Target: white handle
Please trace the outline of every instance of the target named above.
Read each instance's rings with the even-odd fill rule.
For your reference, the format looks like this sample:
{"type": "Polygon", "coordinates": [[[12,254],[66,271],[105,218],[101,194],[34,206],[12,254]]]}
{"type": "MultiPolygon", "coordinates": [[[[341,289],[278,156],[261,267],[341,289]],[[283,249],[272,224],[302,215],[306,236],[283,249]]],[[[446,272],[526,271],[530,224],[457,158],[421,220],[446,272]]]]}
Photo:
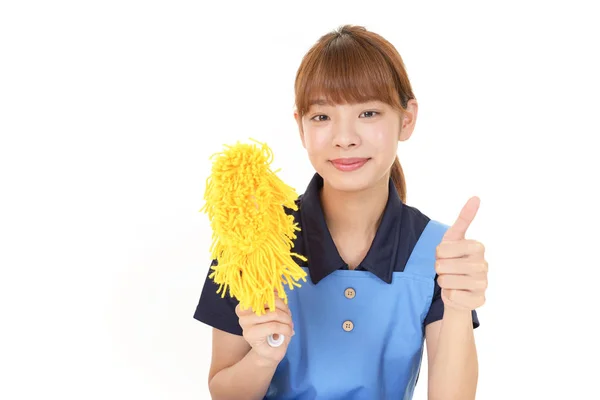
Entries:
{"type": "Polygon", "coordinates": [[[274,347],[278,347],[282,345],[285,339],[284,335],[279,334],[277,339],[275,339],[273,335],[269,335],[267,338],[267,341],[270,346],[276,348],[274,347]]]}

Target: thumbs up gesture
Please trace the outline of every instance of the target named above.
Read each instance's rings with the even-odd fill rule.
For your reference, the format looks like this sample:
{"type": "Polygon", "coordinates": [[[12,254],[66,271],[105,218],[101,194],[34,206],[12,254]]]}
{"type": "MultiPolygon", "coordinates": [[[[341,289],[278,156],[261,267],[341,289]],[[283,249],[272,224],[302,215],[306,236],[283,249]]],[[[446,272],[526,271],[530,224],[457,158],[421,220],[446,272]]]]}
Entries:
{"type": "Polygon", "coordinates": [[[488,283],[487,277],[488,269],[488,264],[484,257],[484,247],[482,243],[472,240],[465,239],[466,232],[473,220],[479,208],[480,202],[479,198],[473,197],[466,203],[455,222],[446,232],[436,250],[436,261],[435,268],[438,275],[437,281],[442,290],[442,298],[444,306],[460,310],[473,310],[485,304],[485,293],[488,283]]]}

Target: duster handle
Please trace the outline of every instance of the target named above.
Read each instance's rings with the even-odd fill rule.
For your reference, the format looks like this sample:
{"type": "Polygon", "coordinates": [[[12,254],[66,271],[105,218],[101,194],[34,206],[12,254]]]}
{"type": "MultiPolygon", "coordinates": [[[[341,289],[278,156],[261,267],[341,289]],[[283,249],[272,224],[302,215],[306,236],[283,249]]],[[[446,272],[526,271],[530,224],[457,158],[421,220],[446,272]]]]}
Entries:
{"type": "Polygon", "coordinates": [[[285,339],[285,336],[280,334],[278,334],[278,338],[276,339],[275,340],[274,335],[270,335],[267,337],[267,341],[270,346],[274,348],[278,347],[282,345],[285,339]]]}

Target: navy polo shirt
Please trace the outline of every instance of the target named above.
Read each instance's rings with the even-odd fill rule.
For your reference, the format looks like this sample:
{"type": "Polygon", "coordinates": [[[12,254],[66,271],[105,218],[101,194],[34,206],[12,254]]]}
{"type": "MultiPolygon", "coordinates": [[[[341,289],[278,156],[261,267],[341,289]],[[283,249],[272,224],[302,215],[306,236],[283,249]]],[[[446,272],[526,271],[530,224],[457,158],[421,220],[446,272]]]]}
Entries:
{"type": "MultiPolygon", "coordinates": [[[[420,236],[430,219],[418,210],[403,203],[390,178],[389,185],[389,194],[381,222],[367,255],[356,269],[370,272],[386,283],[391,283],[393,272],[402,272],[420,236]]],[[[310,280],[316,284],[329,274],[338,269],[349,269],[339,254],[327,227],[320,201],[319,193],[323,185],[323,178],[315,173],[306,190],[296,201],[298,211],[286,209],[287,213],[292,213],[301,230],[296,235],[293,251],[306,256],[309,261],[305,263],[299,260],[300,265],[308,268],[310,280]]],[[[207,275],[195,313],[194,318],[215,328],[237,335],[243,335],[235,310],[238,302],[227,294],[223,299],[217,292],[218,286],[207,275]]],[[[424,321],[425,325],[442,319],[444,306],[436,275],[432,303],[424,321]]],[[[479,326],[477,314],[473,309],[472,314],[474,329],[479,326]]],[[[209,268],[208,275],[213,271],[209,268]]]]}

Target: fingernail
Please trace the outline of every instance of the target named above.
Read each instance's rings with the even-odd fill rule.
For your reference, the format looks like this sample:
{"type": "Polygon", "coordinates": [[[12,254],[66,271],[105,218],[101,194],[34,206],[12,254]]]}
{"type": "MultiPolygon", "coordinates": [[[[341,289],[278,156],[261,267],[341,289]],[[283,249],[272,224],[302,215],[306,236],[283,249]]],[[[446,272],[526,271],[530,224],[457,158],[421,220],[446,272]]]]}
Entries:
{"type": "Polygon", "coordinates": [[[293,329],[292,336],[296,335],[295,334],[295,331],[293,329]]]}

